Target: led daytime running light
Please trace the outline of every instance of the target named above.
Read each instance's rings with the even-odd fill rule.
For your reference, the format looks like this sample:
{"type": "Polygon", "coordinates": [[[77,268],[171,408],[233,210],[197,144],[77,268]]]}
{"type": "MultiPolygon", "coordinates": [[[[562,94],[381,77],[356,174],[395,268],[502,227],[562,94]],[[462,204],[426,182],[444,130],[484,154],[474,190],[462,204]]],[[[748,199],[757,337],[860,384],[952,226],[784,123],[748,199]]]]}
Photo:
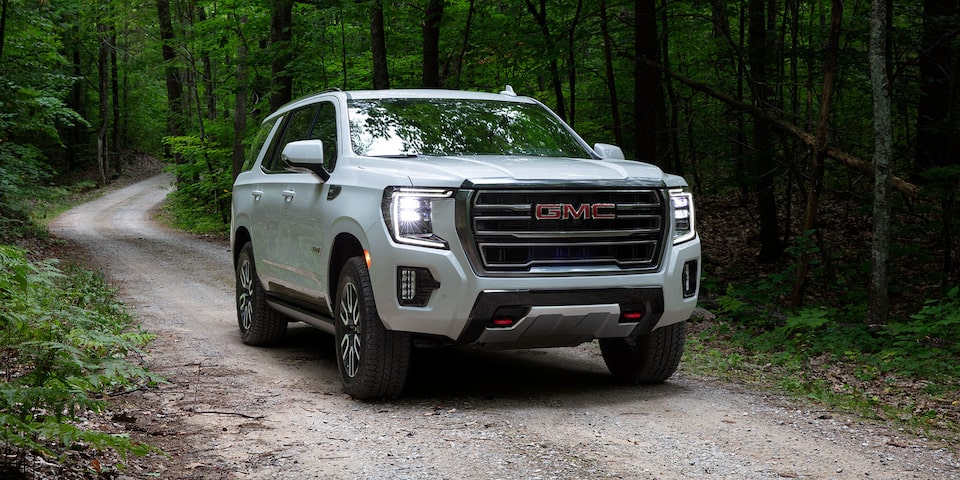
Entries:
{"type": "Polygon", "coordinates": [[[696,237],[694,204],[692,193],[680,189],[669,191],[671,205],[673,212],[673,243],[676,245],[691,240],[696,237]]]}

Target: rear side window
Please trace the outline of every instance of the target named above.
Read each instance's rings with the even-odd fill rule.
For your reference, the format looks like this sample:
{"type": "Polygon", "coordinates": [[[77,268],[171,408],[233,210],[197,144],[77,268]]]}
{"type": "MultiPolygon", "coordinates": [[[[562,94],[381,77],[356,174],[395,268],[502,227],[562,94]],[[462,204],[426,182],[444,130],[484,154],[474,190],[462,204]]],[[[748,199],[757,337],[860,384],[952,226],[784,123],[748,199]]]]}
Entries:
{"type": "Polygon", "coordinates": [[[260,153],[264,148],[264,144],[274,126],[281,117],[277,117],[262,124],[256,135],[249,140],[246,157],[240,172],[250,171],[255,163],[260,153]]]}

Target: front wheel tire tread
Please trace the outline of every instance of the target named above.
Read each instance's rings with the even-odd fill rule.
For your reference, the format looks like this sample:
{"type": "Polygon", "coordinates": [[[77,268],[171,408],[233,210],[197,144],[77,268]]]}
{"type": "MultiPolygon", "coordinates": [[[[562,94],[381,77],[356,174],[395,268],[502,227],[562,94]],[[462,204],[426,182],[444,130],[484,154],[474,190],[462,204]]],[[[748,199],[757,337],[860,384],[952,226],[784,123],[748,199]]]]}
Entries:
{"type": "Polygon", "coordinates": [[[357,399],[366,400],[394,397],[401,393],[405,385],[411,362],[412,338],[409,333],[390,331],[385,328],[376,309],[369,272],[364,259],[359,256],[349,259],[342,270],[337,290],[335,309],[336,334],[335,339],[338,365],[345,392],[357,399]]]}
{"type": "Polygon", "coordinates": [[[662,383],[672,376],[679,365],[684,347],[686,332],[686,322],[680,322],[659,328],[645,335],[638,335],[626,338],[600,338],[599,343],[603,358],[610,372],[621,381],[632,384],[651,384],[662,383]]]}

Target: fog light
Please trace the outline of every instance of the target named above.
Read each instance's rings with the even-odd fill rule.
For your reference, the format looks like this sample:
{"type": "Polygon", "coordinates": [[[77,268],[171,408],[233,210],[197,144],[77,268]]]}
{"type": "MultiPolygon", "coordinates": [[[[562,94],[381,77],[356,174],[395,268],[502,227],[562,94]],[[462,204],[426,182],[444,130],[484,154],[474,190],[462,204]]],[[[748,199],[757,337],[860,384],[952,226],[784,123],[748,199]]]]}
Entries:
{"type": "Polygon", "coordinates": [[[683,267],[681,281],[682,285],[683,297],[688,298],[695,296],[697,292],[698,275],[698,264],[696,260],[686,262],[683,267]]]}
{"type": "Polygon", "coordinates": [[[397,294],[400,305],[421,307],[426,306],[432,294],[432,292],[440,287],[440,283],[436,281],[428,269],[415,267],[398,267],[397,280],[397,294]]]}
{"type": "Polygon", "coordinates": [[[413,270],[400,268],[400,303],[412,301],[415,297],[416,293],[416,272],[413,270]]]}

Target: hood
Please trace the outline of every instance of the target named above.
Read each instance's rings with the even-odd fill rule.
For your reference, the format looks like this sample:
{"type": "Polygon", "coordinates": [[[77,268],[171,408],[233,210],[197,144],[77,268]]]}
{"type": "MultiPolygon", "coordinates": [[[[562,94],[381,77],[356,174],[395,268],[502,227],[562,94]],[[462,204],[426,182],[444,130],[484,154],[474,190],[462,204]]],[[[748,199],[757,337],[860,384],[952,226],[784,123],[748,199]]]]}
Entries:
{"type": "Polygon", "coordinates": [[[513,185],[606,185],[660,187],[665,186],[663,173],[658,167],[641,162],[622,160],[602,160],[525,156],[446,156],[448,157],[385,158],[365,159],[364,167],[385,167],[402,171],[410,178],[411,185],[422,186],[452,186],[513,185]]]}

